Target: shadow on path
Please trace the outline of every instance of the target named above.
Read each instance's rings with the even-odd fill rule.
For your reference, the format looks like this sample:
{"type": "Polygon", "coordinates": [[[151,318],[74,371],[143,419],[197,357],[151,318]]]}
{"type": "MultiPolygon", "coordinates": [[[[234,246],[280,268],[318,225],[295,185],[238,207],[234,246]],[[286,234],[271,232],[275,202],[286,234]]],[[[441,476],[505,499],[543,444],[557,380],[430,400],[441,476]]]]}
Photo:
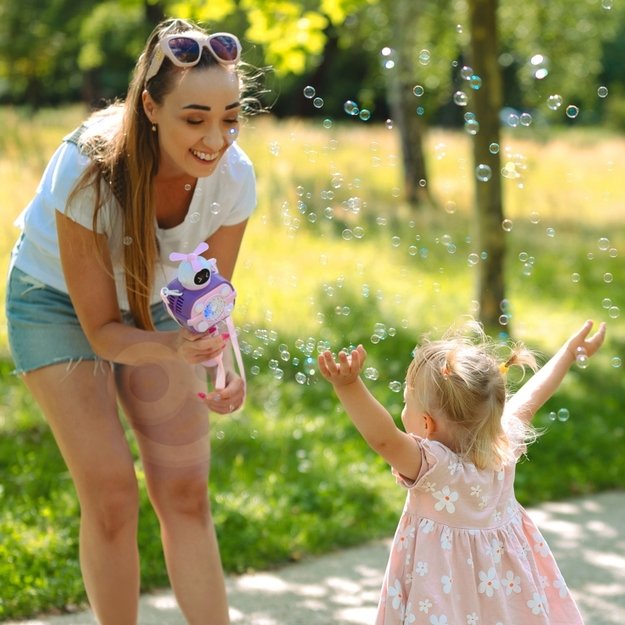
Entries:
{"type": "MultiPolygon", "coordinates": [[[[232,625],[372,625],[375,615],[378,595],[391,541],[380,541],[287,566],[274,571],[227,578],[232,625]]],[[[586,625],[625,625],[625,492],[611,492],[564,502],[548,503],[529,511],[552,548],[563,574],[583,613],[586,625]]],[[[143,596],[141,602],[140,625],[185,625],[172,594],[167,591],[143,596]]],[[[89,612],[21,622],[21,625],[97,625],[89,612]]]]}

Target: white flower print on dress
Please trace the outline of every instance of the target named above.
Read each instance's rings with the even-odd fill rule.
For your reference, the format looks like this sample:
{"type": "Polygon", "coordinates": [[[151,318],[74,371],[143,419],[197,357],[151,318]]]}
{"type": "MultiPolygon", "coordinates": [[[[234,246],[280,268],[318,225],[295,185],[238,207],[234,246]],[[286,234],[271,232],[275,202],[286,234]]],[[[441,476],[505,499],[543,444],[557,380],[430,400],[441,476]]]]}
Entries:
{"type": "Polygon", "coordinates": [[[443,588],[443,592],[448,595],[451,591],[452,581],[452,576],[450,575],[445,575],[441,577],[441,581],[443,588]]]}
{"type": "Polygon", "coordinates": [[[471,487],[471,496],[474,496],[479,498],[481,496],[482,488],[480,485],[476,485],[471,487]]]}
{"type": "Polygon", "coordinates": [[[535,592],[532,599],[527,602],[527,606],[531,609],[533,614],[537,615],[545,612],[544,601],[544,597],[535,592]]]}
{"type": "Polygon", "coordinates": [[[553,587],[559,590],[559,596],[563,598],[567,596],[569,591],[564,579],[561,577],[557,577],[553,582],[553,587]]]}
{"type": "Polygon", "coordinates": [[[428,533],[432,532],[434,528],[434,523],[432,520],[428,519],[422,519],[420,523],[420,526],[423,532],[427,534],[428,533]]]}
{"type": "Polygon", "coordinates": [[[521,593],[520,576],[515,576],[513,570],[508,570],[505,577],[502,581],[503,586],[507,595],[511,595],[513,593],[521,593]]]}
{"type": "Polygon", "coordinates": [[[539,576],[540,581],[542,588],[546,588],[550,586],[547,576],[539,576]]]}
{"type": "Polygon", "coordinates": [[[455,506],[454,502],[458,500],[459,495],[457,491],[452,491],[448,486],[444,486],[442,490],[433,493],[434,497],[439,500],[434,506],[435,510],[440,511],[444,509],[450,514],[455,512],[455,506]]]}
{"type": "Polygon", "coordinates": [[[437,483],[429,481],[426,481],[423,487],[423,489],[427,492],[434,492],[436,489],[436,484],[437,483]]]}
{"type": "Polygon", "coordinates": [[[458,461],[452,461],[448,466],[449,473],[453,476],[457,472],[462,470],[462,463],[458,461]]]}
{"type": "Polygon", "coordinates": [[[439,616],[433,615],[430,617],[430,621],[431,625],[449,625],[448,620],[446,615],[443,614],[439,616]]]}
{"type": "Polygon", "coordinates": [[[419,610],[424,613],[427,614],[432,607],[433,606],[432,602],[428,599],[426,597],[426,599],[419,601],[419,610]]]}
{"type": "Polygon", "coordinates": [[[450,527],[445,527],[441,534],[440,541],[442,549],[450,551],[452,547],[452,531],[450,527]]]}
{"type": "Polygon", "coordinates": [[[415,571],[418,575],[423,577],[424,576],[428,573],[428,563],[423,561],[420,561],[416,563],[415,571]]]}
{"type": "Polygon", "coordinates": [[[401,551],[406,548],[408,543],[408,539],[414,538],[415,532],[415,527],[410,525],[405,528],[399,531],[396,538],[396,547],[397,551],[401,551]]]}
{"type": "Polygon", "coordinates": [[[504,478],[505,472],[503,469],[497,472],[497,477],[498,481],[502,481],[504,478]]]}
{"type": "Polygon", "coordinates": [[[495,524],[499,524],[501,522],[502,514],[499,510],[496,510],[493,515],[493,520],[495,524]]]}
{"type": "Polygon", "coordinates": [[[487,553],[492,556],[494,562],[499,563],[504,552],[503,543],[497,539],[493,539],[487,549],[487,553]]]}
{"type": "Polygon", "coordinates": [[[479,593],[486,594],[487,597],[492,597],[495,590],[499,589],[500,585],[499,581],[496,577],[496,571],[494,567],[490,567],[488,572],[482,571],[479,572],[480,583],[478,587],[479,593]]]}
{"type": "Polygon", "coordinates": [[[467,625],[478,625],[479,619],[478,615],[474,612],[470,614],[467,614],[466,617],[467,625]]]}
{"type": "Polygon", "coordinates": [[[542,556],[545,557],[549,555],[549,548],[546,542],[542,536],[538,532],[534,532],[532,536],[535,541],[534,547],[534,551],[538,553],[542,556]]]}
{"type": "Polygon", "coordinates": [[[388,587],[388,594],[392,599],[392,606],[394,610],[403,609],[403,599],[404,599],[400,581],[399,579],[396,579],[393,585],[388,587]]]}
{"type": "Polygon", "coordinates": [[[484,509],[487,505],[488,503],[488,499],[486,496],[482,496],[480,500],[479,507],[480,509],[484,509]]]}

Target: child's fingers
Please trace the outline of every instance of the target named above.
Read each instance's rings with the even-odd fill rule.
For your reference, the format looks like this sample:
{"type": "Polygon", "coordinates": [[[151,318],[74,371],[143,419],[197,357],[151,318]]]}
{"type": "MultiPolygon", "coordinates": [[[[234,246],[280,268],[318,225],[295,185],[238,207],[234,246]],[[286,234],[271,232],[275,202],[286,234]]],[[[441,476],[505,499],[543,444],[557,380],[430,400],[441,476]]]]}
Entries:
{"type": "Polygon", "coordinates": [[[599,349],[603,342],[605,338],[606,330],[606,325],[604,321],[600,325],[598,330],[591,337],[586,340],[587,349],[591,354],[595,352],[599,349]]]}
{"type": "Polygon", "coordinates": [[[335,365],[330,351],[324,351],[318,358],[319,369],[322,376],[328,379],[331,377],[335,369],[335,365]]]}

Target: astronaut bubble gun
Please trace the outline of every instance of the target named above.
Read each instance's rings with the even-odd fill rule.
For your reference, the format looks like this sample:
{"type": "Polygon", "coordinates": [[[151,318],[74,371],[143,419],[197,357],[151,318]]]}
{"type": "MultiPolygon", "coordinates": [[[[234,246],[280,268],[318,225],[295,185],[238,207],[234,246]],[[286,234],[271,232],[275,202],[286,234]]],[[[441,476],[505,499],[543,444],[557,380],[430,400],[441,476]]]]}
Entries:
{"type": "MultiPolygon", "coordinates": [[[[173,252],[168,256],[171,261],[181,261],[177,271],[177,276],[167,286],[161,289],[161,296],[168,313],[180,326],[188,328],[197,333],[203,333],[217,330],[220,324],[226,325],[242,380],[245,385],[245,373],[235,327],[231,315],[234,308],[236,292],[231,283],[219,274],[215,258],[208,260],[200,255],[210,247],[202,241],[191,254],[173,252]]],[[[215,388],[219,390],[225,388],[225,369],[223,363],[223,352],[216,357],[202,363],[204,366],[217,366],[215,388]]]]}

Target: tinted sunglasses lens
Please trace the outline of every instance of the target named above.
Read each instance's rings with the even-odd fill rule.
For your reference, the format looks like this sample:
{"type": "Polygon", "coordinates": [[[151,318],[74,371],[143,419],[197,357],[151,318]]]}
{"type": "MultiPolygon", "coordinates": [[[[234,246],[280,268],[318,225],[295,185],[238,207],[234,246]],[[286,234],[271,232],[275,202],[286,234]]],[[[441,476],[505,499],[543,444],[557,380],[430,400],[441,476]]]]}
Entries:
{"type": "Polygon", "coordinates": [[[169,40],[168,43],[168,47],[177,60],[183,63],[197,63],[200,57],[201,51],[200,44],[194,39],[186,37],[177,37],[169,40]]]}
{"type": "Polygon", "coordinates": [[[239,51],[237,40],[234,37],[226,35],[218,35],[210,38],[209,44],[216,57],[225,62],[234,62],[238,59],[239,51]]]}

